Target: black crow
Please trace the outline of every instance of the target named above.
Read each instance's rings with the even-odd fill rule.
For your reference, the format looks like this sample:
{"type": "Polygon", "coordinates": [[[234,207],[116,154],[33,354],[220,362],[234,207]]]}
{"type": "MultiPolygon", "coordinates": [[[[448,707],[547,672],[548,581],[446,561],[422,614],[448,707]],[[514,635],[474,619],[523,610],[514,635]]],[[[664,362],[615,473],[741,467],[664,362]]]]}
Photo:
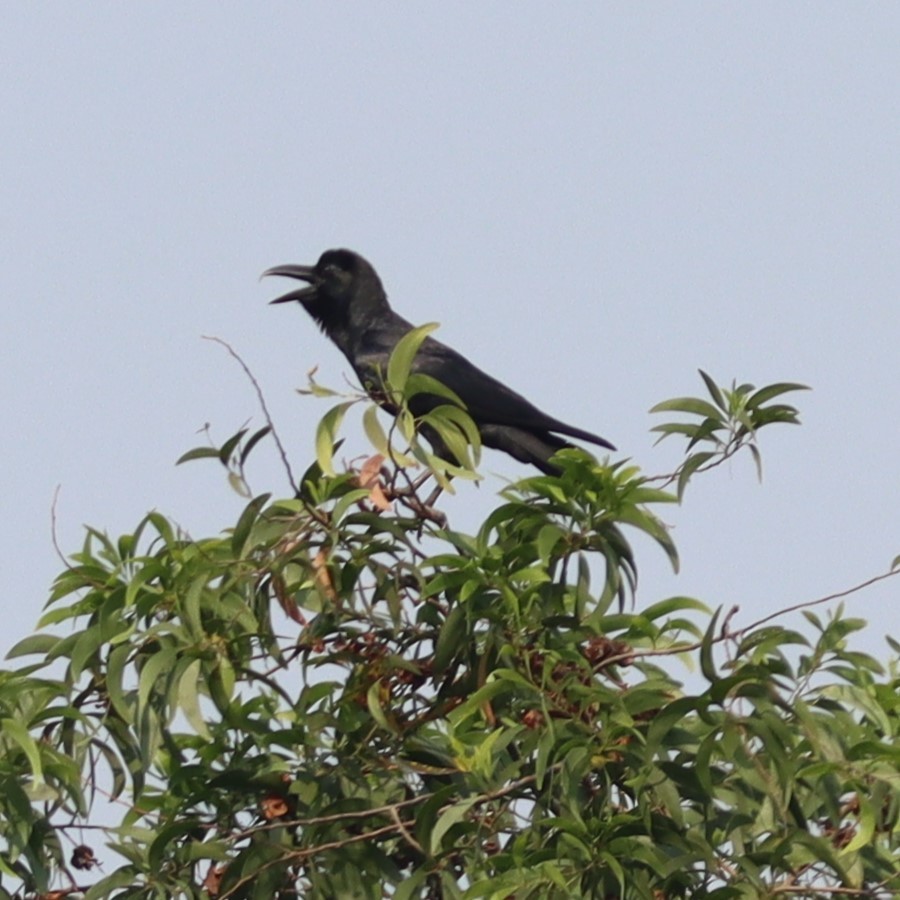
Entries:
{"type": "MultiPolygon", "coordinates": [[[[375,269],[361,256],[347,249],[326,250],[314,266],[286,264],[268,269],[262,277],[275,275],[298,279],[307,284],[270,302],[275,303],[298,301],[344,354],[367,390],[377,387],[386,370],[389,357],[400,339],[414,327],[392,309],[375,269]]],[[[449,347],[429,337],[422,344],[412,364],[412,372],[427,374],[447,387],[459,397],[479,429],[483,445],[506,452],[519,461],[532,464],[548,475],[560,472],[549,460],[558,449],[571,446],[560,434],[590,442],[614,451],[613,445],[600,436],[566,424],[546,414],[449,347]]],[[[412,398],[409,409],[416,415],[422,415],[448,400],[432,394],[419,394],[412,398]]],[[[433,433],[424,432],[439,456],[456,461],[433,433]]]]}

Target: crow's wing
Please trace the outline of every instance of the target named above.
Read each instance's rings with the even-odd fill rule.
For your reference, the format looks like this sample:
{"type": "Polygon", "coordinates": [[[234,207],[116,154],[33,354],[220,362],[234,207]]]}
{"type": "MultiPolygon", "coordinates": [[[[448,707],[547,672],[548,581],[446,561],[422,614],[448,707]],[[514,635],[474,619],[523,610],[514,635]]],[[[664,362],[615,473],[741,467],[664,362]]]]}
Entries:
{"type": "MultiPolygon", "coordinates": [[[[569,425],[544,413],[523,397],[477,367],[456,351],[437,341],[429,338],[423,344],[413,363],[413,371],[429,375],[446,386],[461,398],[474,421],[480,425],[505,425],[529,431],[555,432],[590,442],[611,449],[616,449],[607,440],[590,432],[569,425]]],[[[446,401],[436,398],[432,401],[424,400],[414,405],[424,411],[446,401]]]]}

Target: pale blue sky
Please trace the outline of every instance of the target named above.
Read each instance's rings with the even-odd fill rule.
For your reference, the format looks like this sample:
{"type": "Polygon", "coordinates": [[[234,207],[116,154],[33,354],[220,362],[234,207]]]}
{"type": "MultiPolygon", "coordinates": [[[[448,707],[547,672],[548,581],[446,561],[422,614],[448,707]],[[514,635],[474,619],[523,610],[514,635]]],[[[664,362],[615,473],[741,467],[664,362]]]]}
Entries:
{"type": "MultiPolygon", "coordinates": [[[[312,262],[328,246],[351,246],[377,265],[395,306],[411,321],[441,321],[440,336],[551,413],[608,437],[652,474],[672,468],[675,446],[652,449],[650,406],[663,398],[700,391],[698,366],[722,380],[805,381],[815,392],[798,396],[804,425],[761,433],[767,478],[758,486],[748,459],[707,475],[669,517],[685,564],[677,580],[645,546],[641,605],[676,592],[742,608],[739,623],[882,572],[900,549],[898,482],[900,304],[900,7],[892,4],[803,3],[559,4],[41,3],[4,4],[0,43],[0,216],[0,350],[4,364],[2,567],[4,647],[33,628],[59,565],[50,542],[50,505],[60,483],[59,538],[66,551],[77,549],[85,521],[118,534],[155,506],[198,534],[228,525],[241,506],[213,465],[172,466],[207,420],[221,439],[258,414],[252,391],[233,361],[199,336],[215,334],[235,345],[259,378],[298,470],[311,458],[314,424],[327,407],[292,392],[318,363],[322,382],[340,385],[348,366],[299,309],[265,305],[283,285],[256,281],[262,269],[281,262],[312,262]]],[[[884,657],[883,633],[900,633],[900,585],[891,581],[851,601],[852,612],[871,619],[866,648],[884,657]]],[[[464,485],[447,508],[456,527],[473,527],[502,482],[493,474],[479,490],[464,485]]],[[[275,456],[267,452],[250,469],[255,490],[286,490],[275,456]]],[[[510,476],[527,472],[502,457],[489,456],[485,471],[510,476]]]]}

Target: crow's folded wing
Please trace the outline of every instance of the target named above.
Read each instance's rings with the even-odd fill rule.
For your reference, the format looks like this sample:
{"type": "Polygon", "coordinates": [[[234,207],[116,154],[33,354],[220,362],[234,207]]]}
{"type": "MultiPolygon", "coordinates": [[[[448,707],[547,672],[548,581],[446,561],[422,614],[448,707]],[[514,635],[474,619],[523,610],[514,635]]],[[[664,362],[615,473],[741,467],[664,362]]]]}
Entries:
{"type": "MultiPolygon", "coordinates": [[[[567,424],[544,413],[519,394],[474,365],[459,353],[435,340],[429,338],[423,344],[413,363],[413,371],[429,375],[446,386],[461,398],[474,421],[479,424],[506,425],[535,432],[554,432],[587,441],[611,449],[616,449],[606,439],[587,431],[567,424]]],[[[447,400],[439,398],[428,400],[422,399],[413,403],[416,412],[423,412],[447,400]]]]}

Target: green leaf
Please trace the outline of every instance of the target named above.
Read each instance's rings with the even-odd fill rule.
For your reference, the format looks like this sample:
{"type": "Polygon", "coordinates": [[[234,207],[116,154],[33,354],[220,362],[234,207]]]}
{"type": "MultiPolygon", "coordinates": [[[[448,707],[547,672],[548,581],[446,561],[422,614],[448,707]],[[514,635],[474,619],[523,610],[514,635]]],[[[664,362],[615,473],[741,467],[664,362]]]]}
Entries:
{"type": "Polygon", "coordinates": [[[387,435],[378,418],[379,407],[375,404],[371,404],[365,411],[362,418],[363,427],[366,435],[376,452],[389,459],[391,458],[392,454],[387,435]]]}
{"type": "Polygon", "coordinates": [[[43,769],[38,745],[28,732],[24,725],[16,719],[5,718],[0,721],[0,733],[18,744],[24,753],[28,761],[34,782],[38,785],[43,784],[43,769]]]}
{"type": "Polygon", "coordinates": [[[392,352],[388,363],[386,376],[389,388],[396,391],[404,392],[413,361],[419,349],[430,333],[440,326],[436,323],[429,323],[412,329],[400,339],[392,352]]]}
{"type": "Polygon", "coordinates": [[[439,633],[435,649],[433,664],[436,672],[443,674],[451,662],[460,652],[464,648],[467,634],[465,613],[461,605],[455,605],[451,609],[439,633]]]}
{"type": "Polygon", "coordinates": [[[252,450],[258,442],[271,432],[272,428],[268,425],[255,432],[246,442],[241,451],[239,462],[243,466],[252,450]]]}
{"type": "Polygon", "coordinates": [[[227,440],[218,451],[219,458],[223,465],[228,465],[234,450],[242,440],[248,429],[243,428],[227,440]]]}
{"type": "Polygon", "coordinates": [[[432,376],[419,372],[409,374],[404,390],[404,395],[407,400],[421,394],[428,394],[449,400],[454,405],[462,409],[466,409],[466,405],[456,393],[432,376]]]}
{"type": "Polygon", "coordinates": [[[722,412],[727,414],[728,408],[727,404],[722,394],[720,389],[709,375],[701,369],[699,372],[715,404],[722,412]]]}
{"type": "Polygon", "coordinates": [[[473,797],[458,802],[441,812],[431,832],[430,852],[435,856],[441,852],[443,838],[453,826],[464,820],[469,811],[478,801],[479,797],[473,797]]]}
{"type": "Polygon", "coordinates": [[[724,423],[725,419],[724,413],[708,402],[698,398],[682,397],[661,402],[650,409],[651,413],[672,411],[679,412],[685,412],[724,423]]]}
{"type": "Polygon", "coordinates": [[[198,684],[201,667],[201,659],[196,659],[188,662],[177,681],[177,705],[182,711],[190,724],[204,740],[211,741],[212,737],[201,710],[198,691],[198,684]]]}
{"type": "Polygon", "coordinates": [[[650,620],[658,619],[676,612],[680,612],[684,610],[693,610],[708,613],[709,607],[697,599],[685,596],[675,596],[658,602],[643,610],[641,615],[650,620]]]}
{"type": "Polygon", "coordinates": [[[369,711],[377,723],[384,729],[393,733],[399,733],[397,727],[391,723],[382,706],[380,696],[383,689],[383,679],[379,679],[372,683],[367,693],[367,703],[369,711]]]}
{"type": "Polygon", "coordinates": [[[702,451],[693,454],[687,458],[678,471],[677,487],[676,492],[680,503],[683,498],[688,483],[695,472],[704,465],[717,456],[716,452],[708,451],[702,451]]]}
{"type": "Polygon", "coordinates": [[[170,647],[161,650],[151,656],[142,667],[139,683],[139,693],[138,697],[140,706],[144,707],[162,675],[172,669],[177,658],[177,651],[170,647]]]}
{"type": "Polygon", "coordinates": [[[232,535],[231,546],[233,554],[241,559],[245,553],[247,541],[252,528],[269,499],[271,495],[266,493],[253,499],[245,508],[240,517],[232,535]]]}
{"type": "Polygon", "coordinates": [[[334,477],[336,473],[333,464],[333,456],[336,448],[337,436],[340,426],[347,411],[356,401],[347,401],[337,405],[328,411],[319,423],[317,429],[315,442],[316,448],[317,461],[324,474],[334,477]]]}
{"type": "Polygon", "coordinates": [[[219,458],[219,452],[216,448],[210,447],[199,447],[188,451],[178,458],[175,464],[180,465],[185,462],[196,459],[207,458],[219,458]]]}
{"type": "Polygon", "coordinates": [[[47,634],[34,634],[18,642],[10,649],[6,655],[6,659],[11,659],[23,656],[35,654],[48,655],[61,639],[59,636],[47,634]]]}
{"type": "Polygon", "coordinates": [[[756,408],[771,399],[785,393],[795,391],[803,391],[810,390],[810,387],[797,383],[775,383],[758,390],[749,397],[746,402],[746,408],[751,410],[756,408]]]}
{"type": "Polygon", "coordinates": [[[713,615],[704,637],[700,651],[700,663],[701,671],[706,679],[712,684],[717,680],[719,676],[714,663],[714,648],[716,640],[716,628],[722,609],[720,606],[713,615]]]}
{"type": "MultiPolygon", "coordinates": [[[[137,882],[144,882],[144,876],[136,865],[127,865],[120,868],[93,884],[91,888],[84,894],[84,900],[103,900],[112,896],[114,891],[133,885],[137,882]]],[[[117,897],[124,897],[124,894],[116,894],[117,897]]]]}
{"type": "Polygon", "coordinates": [[[404,877],[402,881],[391,895],[394,900],[414,900],[421,896],[420,889],[428,877],[429,873],[426,868],[420,868],[415,871],[408,877],[404,877]]]}

